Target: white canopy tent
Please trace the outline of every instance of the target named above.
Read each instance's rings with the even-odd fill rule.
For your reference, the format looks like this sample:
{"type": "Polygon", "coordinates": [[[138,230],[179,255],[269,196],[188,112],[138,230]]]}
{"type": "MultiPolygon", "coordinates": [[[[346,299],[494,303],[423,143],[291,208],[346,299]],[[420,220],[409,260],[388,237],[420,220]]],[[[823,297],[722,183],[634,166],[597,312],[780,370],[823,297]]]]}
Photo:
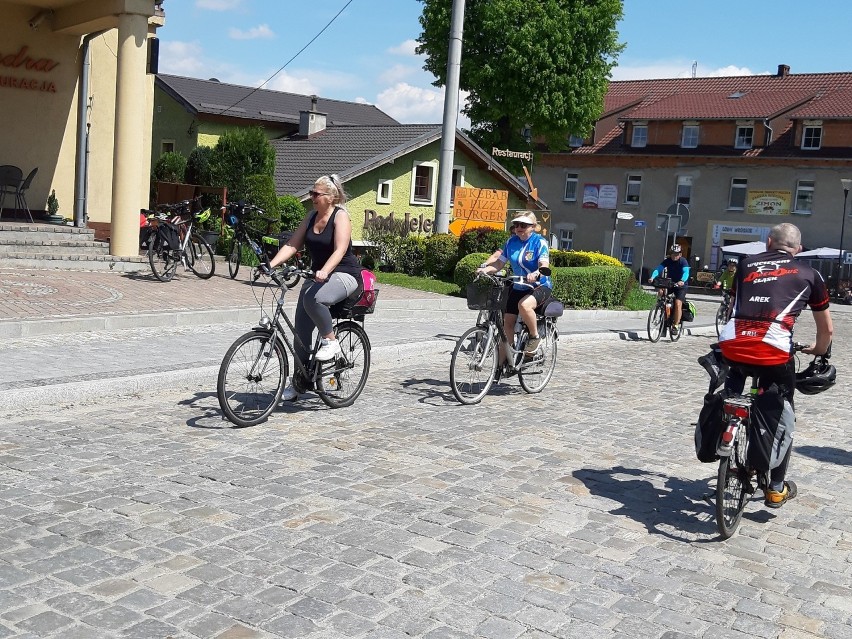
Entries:
{"type": "Polygon", "coordinates": [[[751,242],[720,247],[724,256],[731,255],[742,256],[759,254],[766,251],[766,243],[763,241],[755,241],[751,242]]]}
{"type": "Polygon", "coordinates": [[[840,249],[825,247],[820,247],[822,248],[813,249],[799,253],[796,257],[798,258],[811,259],[830,259],[837,260],[840,253],[840,249]]]}

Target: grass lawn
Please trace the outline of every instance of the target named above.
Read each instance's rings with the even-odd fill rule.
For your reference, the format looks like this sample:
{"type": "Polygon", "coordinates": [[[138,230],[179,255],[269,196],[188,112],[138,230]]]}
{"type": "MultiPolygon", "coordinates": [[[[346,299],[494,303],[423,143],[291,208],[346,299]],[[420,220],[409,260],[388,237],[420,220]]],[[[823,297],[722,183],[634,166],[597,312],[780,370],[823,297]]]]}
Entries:
{"type": "Polygon", "coordinates": [[[376,271],[376,275],[379,283],[389,284],[406,288],[448,295],[462,296],[458,285],[451,281],[422,277],[417,277],[399,273],[388,273],[376,271]]]}

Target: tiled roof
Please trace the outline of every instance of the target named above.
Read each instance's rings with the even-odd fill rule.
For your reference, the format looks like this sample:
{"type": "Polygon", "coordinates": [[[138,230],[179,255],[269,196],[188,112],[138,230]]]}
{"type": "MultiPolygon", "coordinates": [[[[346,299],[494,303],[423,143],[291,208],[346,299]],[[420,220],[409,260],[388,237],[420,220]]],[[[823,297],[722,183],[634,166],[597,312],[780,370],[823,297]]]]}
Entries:
{"type": "MultiPolygon", "coordinates": [[[[311,96],[269,90],[224,83],[214,80],[207,80],[162,74],[158,74],[156,80],[158,86],[188,107],[200,114],[219,115],[261,121],[299,125],[299,111],[311,111],[311,96]]],[[[381,125],[396,124],[397,121],[373,105],[329,99],[318,97],[315,110],[327,114],[328,125],[349,124],[366,124],[381,125]]]]}
{"type": "MultiPolygon", "coordinates": [[[[318,177],[336,172],[344,182],[363,174],[383,164],[404,156],[441,138],[442,124],[399,124],[385,126],[332,126],[308,137],[296,135],[271,141],[276,153],[275,185],[277,194],[291,194],[304,199],[318,177]]],[[[462,132],[456,131],[456,150],[465,152],[481,165],[490,167],[492,175],[521,197],[527,197],[525,187],[462,132]]],[[[539,203],[546,208],[546,203],[539,203]]]]}
{"type": "Polygon", "coordinates": [[[621,119],[630,120],[677,120],[736,119],[772,118],[814,97],[814,92],[798,91],[785,92],[779,91],[738,91],[730,94],[724,93],[705,94],[689,93],[670,95],[631,110],[621,119]]]}
{"type": "Polygon", "coordinates": [[[850,119],[852,112],[852,88],[826,92],[818,96],[808,103],[790,114],[791,118],[802,119],[806,118],[843,119],[850,119]]]}

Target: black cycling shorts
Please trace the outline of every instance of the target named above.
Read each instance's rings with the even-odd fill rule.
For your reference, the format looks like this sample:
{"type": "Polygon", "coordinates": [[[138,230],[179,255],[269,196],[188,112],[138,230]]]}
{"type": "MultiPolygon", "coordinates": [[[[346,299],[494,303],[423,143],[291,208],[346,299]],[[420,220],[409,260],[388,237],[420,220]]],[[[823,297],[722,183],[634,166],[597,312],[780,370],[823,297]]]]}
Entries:
{"type": "Polygon", "coordinates": [[[686,285],[679,287],[672,287],[670,290],[673,292],[676,299],[682,302],[686,301],[687,286],[686,285]]]}
{"type": "Polygon", "coordinates": [[[535,299],[537,309],[546,304],[552,299],[552,290],[545,286],[539,286],[533,290],[527,289],[519,289],[511,288],[507,302],[506,314],[519,315],[519,302],[528,295],[532,295],[535,299]]]}

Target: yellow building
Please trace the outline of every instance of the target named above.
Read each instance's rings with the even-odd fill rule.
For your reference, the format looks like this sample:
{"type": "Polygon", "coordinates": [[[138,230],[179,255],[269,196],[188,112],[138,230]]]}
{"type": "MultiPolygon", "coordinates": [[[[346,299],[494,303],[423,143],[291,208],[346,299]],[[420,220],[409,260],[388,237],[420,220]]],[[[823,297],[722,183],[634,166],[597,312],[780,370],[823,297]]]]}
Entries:
{"type": "MultiPolygon", "coordinates": [[[[46,209],[48,196],[55,190],[61,216],[74,220],[75,226],[93,226],[100,237],[109,237],[111,254],[125,257],[138,254],[138,210],[147,206],[150,168],[154,75],[150,74],[149,60],[156,62],[156,29],[165,22],[160,0],[0,0],[0,119],[4,129],[0,141],[0,165],[19,166],[24,177],[38,169],[25,196],[35,218],[46,209]]],[[[9,203],[7,197],[3,219],[7,218],[9,203]]]]}

